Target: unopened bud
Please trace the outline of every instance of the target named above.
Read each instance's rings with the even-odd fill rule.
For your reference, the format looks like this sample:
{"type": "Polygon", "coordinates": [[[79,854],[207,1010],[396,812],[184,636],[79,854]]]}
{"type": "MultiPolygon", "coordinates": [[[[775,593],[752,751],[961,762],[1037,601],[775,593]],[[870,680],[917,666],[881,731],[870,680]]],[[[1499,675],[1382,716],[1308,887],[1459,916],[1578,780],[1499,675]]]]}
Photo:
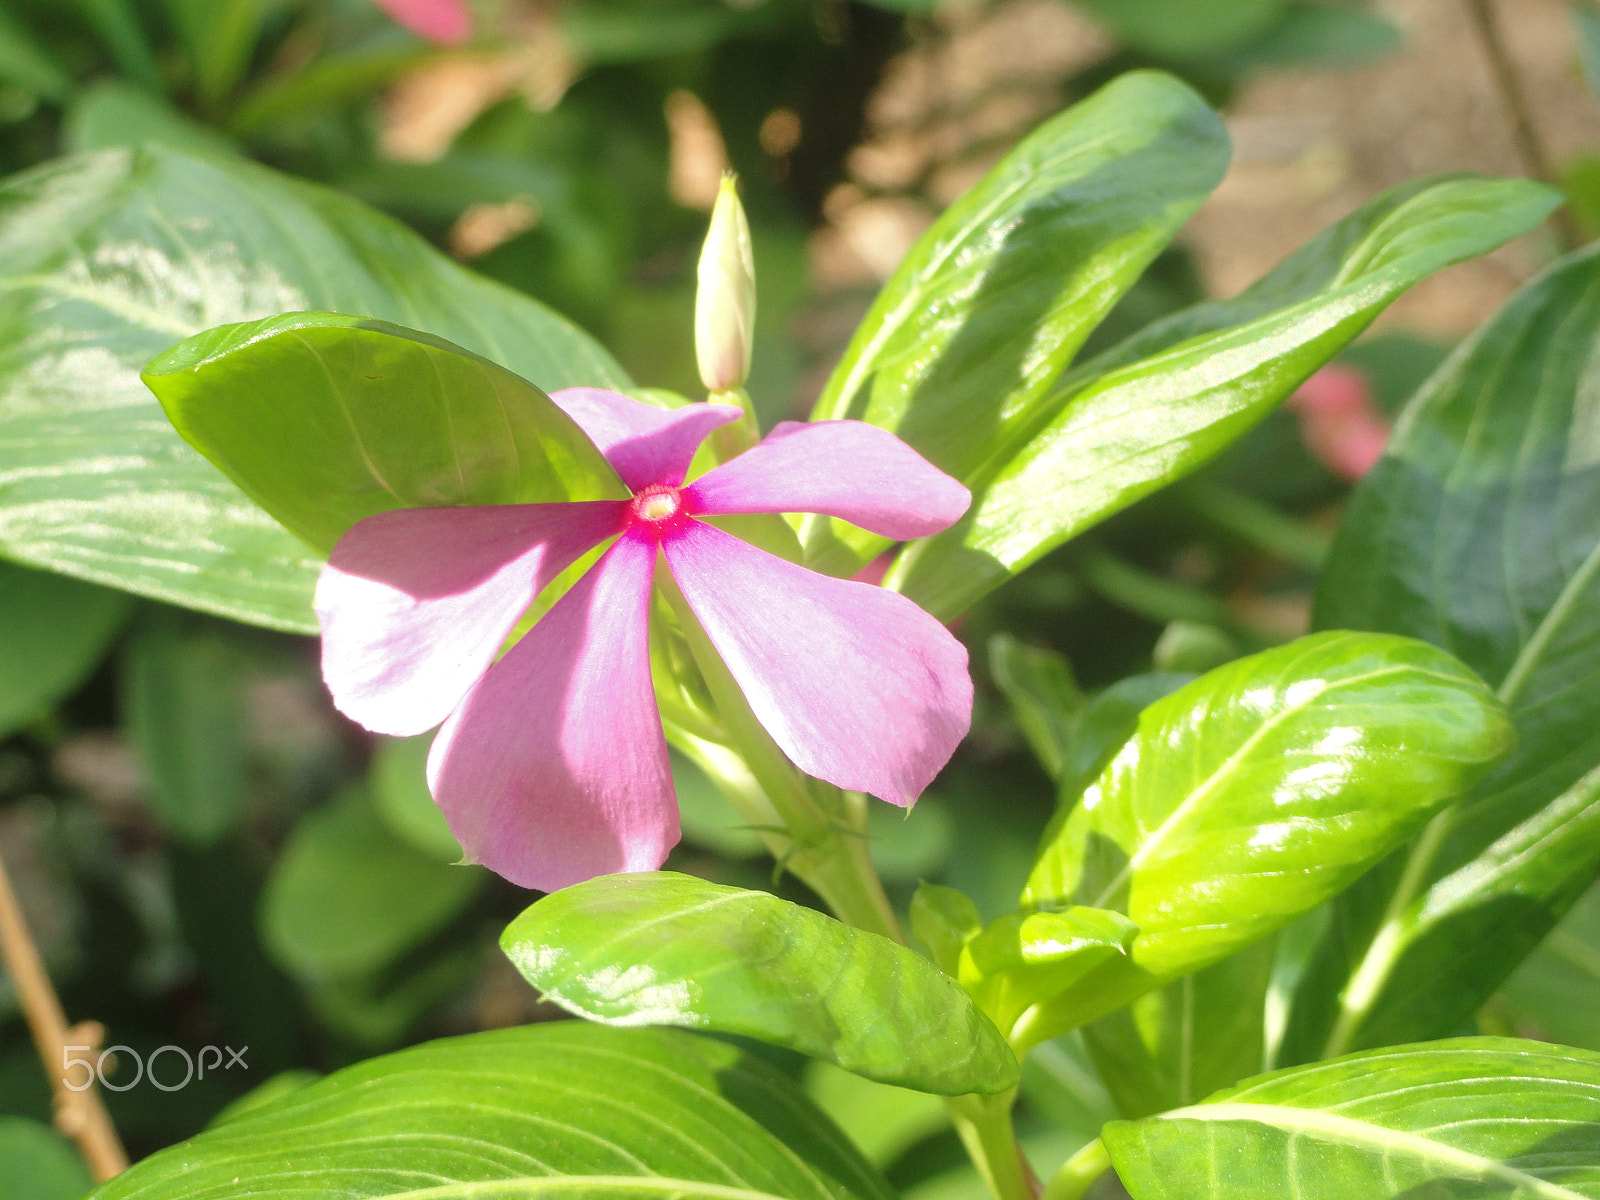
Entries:
{"type": "Polygon", "coordinates": [[[725,392],[742,386],[749,372],[756,301],[753,257],[748,224],[738,196],[735,178],[731,173],[723,177],[699,261],[695,324],[696,357],[702,382],[711,393],[725,392]]]}

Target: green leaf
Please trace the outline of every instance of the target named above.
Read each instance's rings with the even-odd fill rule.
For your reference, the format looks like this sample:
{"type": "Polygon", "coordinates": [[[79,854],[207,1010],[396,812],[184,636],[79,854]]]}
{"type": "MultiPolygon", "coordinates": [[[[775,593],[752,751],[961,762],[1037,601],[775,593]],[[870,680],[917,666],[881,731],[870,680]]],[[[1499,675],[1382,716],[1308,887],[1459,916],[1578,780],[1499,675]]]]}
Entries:
{"type": "Polygon", "coordinates": [[[1409,634],[1445,647],[1495,686],[1517,729],[1518,749],[1410,845],[1337,902],[1331,927],[1298,990],[1283,1049],[1288,1062],[1455,1032],[1600,872],[1600,458],[1595,346],[1600,333],[1600,248],[1565,258],[1528,284],[1421,389],[1409,404],[1382,460],[1360,485],[1346,514],[1320,587],[1315,623],[1409,634]]]}
{"type": "Polygon", "coordinates": [[[1473,1197],[1477,1200],[1581,1200],[1600,1196],[1600,1055],[1516,1039],[1467,1038],[1382,1050],[1268,1075],[1194,1105],[1135,1122],[1111,1122],[1102,1134],[1112,1162],[1133,1200],[1344,1200],[1355,1197],[1473,1197]]]}
{"type": "Polygon", "coordinates": [[[203,611],[295,632],[315,632],[309,598],[320,563],[303,547],[179,437],[137,376],[147,360],[175,342],[221,323],[258,319],[287,310],[341,310],[422,327],[549,389],[576,385],[627,386],[621,371],[598,345],[537,302],[466,272],[399,225],[350,199],[248,163],[189,158],[167,148],[151,147],[60,160],[0,184],[0,413],[0,555],[203,611]]]}
{"type": "Polygon", "coordinates": [[[443,863],[459,863],[465,855],[432,797],[426,780],[426,765],[433,738],[430,733],[413,738],[379,738],[370,770],[368,784],[377,813],[392,834],[416,849],[443,863]]]}
{"type": "Polygon", "coordinates": [[[1600,994],[1600,887],[1591,887],[1508,979],[1497,994],[1498,1002],[1521,1030],[1532,1024],[1543,1038],[1600,1052],[1600,1008],[1594,997],[1600,994]]]}
{"type": "Polygon", "coordinates": [[[915,1144],[950,1127],[945,1104],[935,1096],[868,1080],[820,1060],[812,1060],[806,1067],[803,1078],[806,1092],[841,1128],[848,1132],[867,1159],[879,1168],[887,1168],[915,1144]]]}
{"type": "Polygon", "coordinates": [[[1051,907],[1075,903],[1122,910],[1140,928],[1128,960],[1114,960],[1034,1017],[1034,1038],[1112,1010],[1150,987],[1226,957],[1343,890],[1506,751],[1512,738],[1504,710],[1479,680],[1446,654],[1421,642],[1384,635],[1324,633],[1229,663],[1144,709],[1134,733],[1045,848],[1024,890],[1024,904],[1051,907]]]}
{"type": "Polygon", "coordinates": [[[0,1200],[78,1200],[91,1190],[93,1182],[81,1158],[69,1142],[49,1126],[25,1117],[0,1116],[0,1162],[6,1167],[0,1175],[0,1200]]]}
{"type": "Polygon", "coordinates": [[[213,842],[232,826],[248,798],[245,734],[245,663],[242,653],[223,628],[170,609],[154,609],[142,614],[122,659],[121,706],[123,716],[147,777],[149,799],[164,827],[185,840],[201,845],[213,842]]]}
{"type": "MultiPolygon", "coordinates": [[[[1011,457],[1049,413],[1039,411],[1049,389],[1083,341],[1221,178],[1227,163],[1227,139],[1219,120],[1187,86],[1160,73],[1140,72],[1124,76],[1035,130],[974,188],[948,209],[908,254],[875,302],[817,402],[812,419],[858,418],[894,431],[936,464],[971,485],[1011,457]]],[[[809,562],[846,573],[888,542],[818,517],[802,526],[809,562]]]]}
{"type": "Polygon", "coordinates": [[[920,883],[911,901],[909,915],[912,932],[927,950],[931,959],[942,971],[953,977],[958,976],[962,952],[968,942],[982,931],[982,919],[976,904],[959,889],[925,882],[920,883]]]}
{"type": "Polygon", "coordinates": [[[9,734],[73,691],[97,664],[121,627],[130,606],[127,596],[90,584],[0,561],[0,738],[9,734]]]}
{"type": "Polygon", "coordinates": [[[1287,6],[1287,0],[1236,0],[1220,5],[1211,0],[1077,0],[1081,4],[1107,23],[1120,39],[1139,50],[1160,56],[1182,59],[1205,55],[1229,48],[1267,29],[1287,6]]]}
{"type": "Polygon", "coordinates": [[[163,89],[160,70],[142,24],[142,19],[135,7],[136,0],[76,0],[76,5],[95,28],[122,72],[149,92],[158,93],[163,89]]]}
{"type": "Polygon", "coordinates": [[[768,894],[721,886],[673,872],[600,877],[562,890],[531,906],[507,928],[500,944],[517,968],[553,1002],[587,1019],[618,1025],[663,1024],[741,1034],[801,1051],[881,1082],[944,1095],[1000,1092],[1018,1083],[1018,1063],[1000,1034],[950,978],[904,946],[768,894]]]}
{"type": "Polygon", "coordinates": [[[1109,960],[1126,955],[1138,929],[1122,914],[1104,909],[1074,906],[1061,911],[1016,912],[1000,916],[979,934],[967,940],[962,949],[958,975],[962,983],[1001,1030],[1010,1033],[1022,1014],[1035,1004],[1050,1001],[1109,960]]]}
{"type": "Polygon", "coordinates": [[[1086,701],[1065,658],[1054,651],[1021,643],[1004,632],[989,639],[989,669],[995,683],[1010,704],[1015,719],[1029,747],[1052,779],[1060,779],[1072,743],[1074,726],[1086,701]]]}
{"type": "Polygon", "coordinates": [[[218,327],[186,340],[154,359],[142,375],[180,434],[226,473],[243,491],[311,547],[326,554],[349,527],[369,515],[396,508],[462,504],[544,503],[627,496],[619,478],[575,421],[528,381],[445,340],[384,322],[326,313],[290,313],[257,322],[218,327]]]}
{"type": "Polygon", "coordinates": [[[262,899],[261,926],[263,940],[278,962],[297,977],[312,982],[349,978],[377,971],[440,929],[470,901],[486,880],[481,868],[446,865],[394,837],[383,827],[365,795],[357,789],[300,820],[275,863],[262,899]]]}
{"type": "Polygon", "coordinates": [[[26,91],[56,102],[64,100],[74,88],[72,78],[33,32],[24,26],[20,19],[9,11],[0,9],[0,78],[26,91]]]}
{"type": "Polygon", "coordinates": [[[1189,1104],[1264,1069],[1265,1002],[1273,966],[1275,939],[1266,938],[1229,957],[1137,998],[1132,1005],[1084,1026],[1082,1037],[1122,1117],[1140,1117],[1189,1104]]]}
{"type": "Polygon", "coordinates": [[[1027,441],[1010,446],[994,472],[974,485],[974,505],[960,524],[901,555],[886,580],[938,615],[953,615],[1060,543],[1157,488],[1191,472],[1259,420],[1367,326],[1396,297],[1419,280],[1450,264],[1481,254],[1537,225],[1559,201],[1556,192],[1532,182],[1447,177],[1396,188],[1311,242],[1241,296],[1175,314],[1068,374],[1036,407],[1048,420],[1029,428],[1027,441]]]}
{"type": "Polygon", "coordinates": [[[265,12],[266,0],[163,0],[163,4],[184,45],[200,102],[207,108],[213,108],[229,94],[247,70],[265,12]]]}
{"type": "Polygon", "coordinates": [[[151,91],[114,80],[101,80],[75,93],[65,115],[64,134],[68,151],[75,153],[156,142],[188,154],[238,156],[242,151],[218,131],[185,115],[151,91]]]}
{"type": "Polygon", "coordinates": [[[256,1197],[469,1197],[487,1200],[891,1200],[888,1187],[791,1080],[731,1045],[668,1030],[616,1030],[560,1021],[440,1040],[358,1064],[139,1162],[96,1192],[95,1200],[217,1200],[239,1196],[242,1179],[256,1197]]]}

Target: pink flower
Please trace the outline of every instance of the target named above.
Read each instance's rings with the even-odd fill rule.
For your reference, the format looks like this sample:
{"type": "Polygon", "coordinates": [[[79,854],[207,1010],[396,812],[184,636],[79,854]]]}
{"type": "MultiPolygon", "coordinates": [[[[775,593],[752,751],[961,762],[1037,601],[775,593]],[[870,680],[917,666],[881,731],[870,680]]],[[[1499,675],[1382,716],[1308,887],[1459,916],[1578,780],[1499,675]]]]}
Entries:
{"type": "Polygon", "coordinates": [[[661,558],[766,730],[800,770],[839,786],[909,806],[944,764],[969,728],[972,696],[965,649],[941,624],[897,593],[817,574],[755,548],[697,517],[741,513],[807,512],[831,515],[897,540],[930,535],[951,525],[971,502],[968,491],[886,431],[855,421],[782,424],[750,451],[684,484],[694,451],[712,430],[740,416],[734,407],[702,403],[666,411],[605,391],[578,388],[551,397],[592,439],[633,494],[630,500],[394,510],[360,521],[337,544],[317,588],[325,679],[339,708],[370,730],[405,737],[444,723],[429,757],[429,786],[467,855],[518,884],[548,891],[604,873],[656,869],[679,837],[677,810],[648,658],[648,616],[657,558],[661,558]],[[586,552],[614,536],[605,553],[498,662],[496,653],[539,591],[586,552]]]}
{"type": "Polygon", "coordinates": [[[441,44],[460,44],[471,35],[471,17],[464,0],[374,0],[377,4],[397,22],[424,38],[441,44]]]}
{"type": "Polygon", "coordinates": [[[1340,477],[1352,481],[1360,480],[1382,455],[1391,428],[1375,405],[1364,374],[1351,367],[1335,363],[1319,369],[1290,397],[1290,405],[1299,413],[1302,439],[1314,457],[1340,477]]]}

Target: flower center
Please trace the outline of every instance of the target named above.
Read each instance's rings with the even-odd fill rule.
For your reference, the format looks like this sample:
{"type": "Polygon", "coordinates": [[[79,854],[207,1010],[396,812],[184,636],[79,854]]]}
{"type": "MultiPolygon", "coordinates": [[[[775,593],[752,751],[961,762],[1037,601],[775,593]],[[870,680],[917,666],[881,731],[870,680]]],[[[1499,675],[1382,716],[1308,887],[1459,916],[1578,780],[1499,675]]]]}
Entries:
{"type": "Polygon", "coordinates": [[[656,526],[664,525],[679,514],[683,507],[680,491],[677,487],[666,484],[651,484],[639,491],[631,502],[631,512],[635,518],[656,526]]]}

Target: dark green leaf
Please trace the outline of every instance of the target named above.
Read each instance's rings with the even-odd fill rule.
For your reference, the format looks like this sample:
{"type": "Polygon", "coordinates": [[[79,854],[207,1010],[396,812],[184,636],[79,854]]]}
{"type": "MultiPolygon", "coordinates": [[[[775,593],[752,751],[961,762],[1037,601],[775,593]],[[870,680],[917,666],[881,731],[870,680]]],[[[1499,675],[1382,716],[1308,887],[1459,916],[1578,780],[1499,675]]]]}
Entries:
{"type": "Polygon", "coordinates": [[[1470,1038],[1377,1051],[1269,1075],[1195,1105],[1136,1122],[1111,1122],[1102,1135],[1118,1174],[1134,1200],[1348,1200],[1363,1197],[1467,1198],[1478,1200],[1585,1200],[1600,1196],[1600,1055],[1514,1039],[1470,1038]]]}
{"type": "Polygon", "coordinates": [[[211,843],[227,831],[241,812],[248,795],[245,739],[245,661],[223,629],[166,608],[145,612],[128,644],[122,662],[122,714],[145,771],[149,800],[165,827],[181,838],[199,844],[211,843]]]}
{"type": "Polygon", "coordinates": [[[1004,633],[993,636],[989,644],[989,669],[995,683],[1009,702],[1015,719],[1031,749],[1052,779],[1060,779],[1071,746],[1074,726],[1085,701],[1066,659],[1052,650],[1024,644],[1004,633]]]}
{"type": "Polygon", "coordinates": [[[1340,892],[1508,749],[1512,736],[1504,710],[1479,680],[1446,654],[1421,642],[1384,635],[1327,632],[1230,663],[1144,709],[1135,732],[1046,846],[1023,893],[1024,904],[1054,906],[1075,903],[1123,910],[1140,929],[1128,960],[1113,960],[1063,997],[1033,1013],[1034,1039],[1109,1011],[1153,985],[1224,958],[1340,892]]]}
{"type": "Polygon", "coordinates": [[[294,975],[311,982],[360,976],[383,967],[452,919],[485,883],[482,868],[447,865],[395,838],[383,827],[365,796],[356,790],[301,820],[274,865],[262,900],[261,923],[263,940],[278,961],[294,975]]]}
{"type": "Polygon", "coordinates": [[[1284,1048],[1289,1062],[1453,1032],[1482,1003],[1600,871],[1600,395],[1595,390],[1596,339],[1600,334],[1600,249],[1567,258],[1524,287],[1410,402],[1383,459],[1357,489],[1318,592],[1316,624],[1409,633],[1452,651],[1493,685],[1512,713],[1518,749],[1420,837],[1337,902],[1329,935],[1299,988],[1284,1048]]]}
{"type": "Polygon", "coordinates": [[[976,484],[973,508],[957,527],[915,546],[897,562],[886,580],[936,614],[953,614],[1058,544],[1151,491],[1192,471],[1255,423],[1360,332],[1396,297],[1420,279],[1450,264],[1485,252],[1543,220],[1559,198],[1550,189],[1527,181],[1444,178],[1395,189],[1315,240],[1237,299],[1200,306],[1156,324],[1067,376],[1035,409],[1048,419],[1027,429],[1028,440],[1010,445],[994,472],[976,484]]]}
{"type": "Polygon", "coordinates": [[[616,1030],[563,1021],[436,1041],[353,1066],[138,1163],[94,1194],[100,1200],[235,1200],[244,1180],[251,1195],[264,1198],[457,1196],[483,1200],[890,1200],[891,1192],[843,1136],[786,1077],[730,1045],[669,1030],[616,1030]]]}
{"type": "Polygon", "coordinates": [[[214,107],[228,95],[246,71],[265,12],[266,0],[163,0],[164,6],[184,45],[200,101],[207,107],[214,107]]]}
{"type": "Polygon", "coordinates": [[[98,32],[123,74],[150,92],[158,92],[163,88],[160,70],[144,30],[140,14],[135,5],[137,0],[76,0],[77,5],[98,32]]]}
{"type": "Polygon", "coordinates": [[[1521,1029],[1530,1021],[1543,1038],[1600,1052],[1600,1005],[1595,1002],[1600,993],[1600,887],[1591,887],[1510,977],[1497,994],[1499,1002],[1521,1029]]]}
{"type": "Polygon", "coordinates": [[[356,521],[393,508],[462,504],[544,503],[627,495],[616,474],[574,421],[528,381],[443,339],[383,322],[325,313],[292,313],[252,323],[222,326],[188,339],[151,361],[142,376],[179,432],[291,532],[325,554],[356,521]]]}
{"type": "Polygon", "coordinates": [[[882,1082],[945,1095],[1000,1092],[1017,1084],[1018,1064],[1001,1035],[953,980],[904,946],[767,894],[726,887],[670,872],[601,877],[561,890],[532,906],[506,929],[501,946],[526,978],[557,1004],[588,1019],[619,1025],[662,1024],[737,1033],[799,1050],[882,1082]]]}
{"type": "Polygon", "coordinates": [[[82,1160],[71,1144],[52,1128],[26,1117],[0,1116],[0,1163],[5,1167],[0,1173],[0,1200],[79,1200],[92,1189],[92,1180],[82,1160]]]}
{"type": "Polygon", "coordinates": [[[1081,4],[1107,23],[1120,38],[1137,49],[1156,55],[1181,59],[1207,55],[1233,46],[1270,27],[1287,5],[1287,0],[1233,0],[1223,5],[1211,0],[1077,0],[1081,4]]]}
{"type": "Polygon", "coordinates": [[[221,323],[261,318],[284,310],[341,310],[420,327],[484,356],[547,390],[573,385],[626,386],[622,373],[598,345],[538,303],[463,271],[394,222],[340,195],[246,164],[187,158],[163,147],[63,159],[0,185],[0,416],[0,554],[223,616],[300,632],[315,632],[309,601],[319,562],[179,438],[137,376],[145,361],[174,342],[221,323]]]}
{"type": "Polygon", "coordinates": [[[432,733],[414,737],[379,739],[369,775],[369,786],[377,813],[391,832],[403,841],[443,863],[459,863],[464,855],[446,820],[432,797],[427,784],[426,765],[433,738],[432,733]]]}
{"type": "Polygon", "coordinates": [[[1082,1028],[1083,1039],[1122,1117],[1140,1117],[1189,1104],[1263,1070],[1265,1041],[1265,1000],[1273,966],[1275,939],[1269,938],[1141,997],[1131,1005],[1082,1028]]]}
{"type": "Polygon", "coordinates": [[[918,1142],[950,1127],[945,1104],[935,1096],[868,1080],[818,1059],[808,1064],[803,1078],[808,1095],[850,1136],[871,1163],[885,1169],[918,1142]]]}
{"type": "Polygon", "coordinates": [[[10,11],[0,9],[0,78],[28,92],[56,101],[64,100],[72,90],[73,83],[71,78],[49,50],[44,47],[36,35],[22,24],[21,20],[10,11]]]}
{"type": "Polygon", "coordinates": [[[97,664],[122,624],[129,607],[128,597],[98,586],[0,561],[0,738],[8,734],[71,692],[97,664]]]}
{"type": "MultiPolygon", "coordinates": [[[[942,468],[971,484],[1011,458],[1047,415],[1038,405],[1083,341],[1220,179],[1227,163],[1227,139],[1219,121],[1191,90],[1171,77],[1147,72],[1126,75],[1038,128],[943,216],[907,255],[874,304],[816,404],[813,419],[858,418],[894,431],[942,468]]],[[[886,542],[817,518],[807,523],[803,537],[811,560],[841,570],[866,559],[886,542]]]]}

